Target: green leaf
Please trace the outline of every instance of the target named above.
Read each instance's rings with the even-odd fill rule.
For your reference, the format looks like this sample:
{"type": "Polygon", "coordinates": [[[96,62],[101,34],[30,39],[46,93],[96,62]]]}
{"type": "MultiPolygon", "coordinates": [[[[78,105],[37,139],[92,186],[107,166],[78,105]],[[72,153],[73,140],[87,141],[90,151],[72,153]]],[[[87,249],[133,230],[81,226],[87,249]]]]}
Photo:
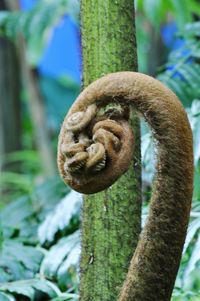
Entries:
{"type": "Polygon", "coordinates": [[[28,285],[28,282],[29,284],[31,280],[27,280],[29,281],[20,281],[12,282],[8,283],[0,284],[0,291],[2,291],[19,294],[19,295],[23,295],[27,297],[32,301],[34,300],[34,290],[31,285],[28,285]]]}
{"type": "Polygon", "coordinates": [[[29,246],[24,246],[23,244],[13,241],[15,240],[11,240],[9,241],[5,241],[3,249],[3,252],[7,255],[13,256],[16,260],[17,261],[21,262],[25,268],[30,270],[34,272],[34,273],[38,272],[41,261],[43,257],[43,252],[42,254],[41,249],[39,250],[36,248],[29,246]]]}
{"type": "Polygon", "coordinates": [[[200,22],[198,21],[199,22],[190,23],[186,24],[184,30],[185,28],[185,30],[187,34],[197,36],[197,37],[200,36],[200,22]]]}
{"type": "Polygon", "coordinates": [[[26,242],[28,241],[32,244],[38,242],[37,233],[37,228],[39,223],[45,219],[47,214],[55,207],[63,196],[69,191],[68,187],[64,185],[58,176],[48,179],[48,180],[41,185],[35,188],[30,196],[24,196],[12,202],[3,209],[0,213],[0,218],[2,222],[3,231],[4,235],[8,238],[14,235],[16,236],[17,231],[19,236],[20,234],[20,239],[26,242]]]}
{"type": "MultiPolygon", "coordinates": [[[[200,134],[199,136],[200,130],[200,100],[195,99],[192,104],[191,111],[190,110],[189,115],[190,123],[192,128],[194,141],[194,160],[196,166],[197,164],[200,159],[200,134]]],[[[200,92],[199,93],[200,95],[200,92]]]]}
{"type": "Polygon", "coordinates": [[[57,272],[57,280],[60,288],[66,288],[66,280],[68,280],[68,285],[74,286],[72,285],[75,283],[77,283],[77,268],[80,257],[80,245],[78,242],[69,253],[67,257],[67,258],[64,259],[57,272]]]}
{"type": "Polygon", "coordinates": [[[4,240],[3,234],[3,230],[1,220],[0,221],[0,255],[2,251],[3,240],[4,240]]]}
{"type": "Polygon", "coordinates": [[[0,214],[1,219],[3,227],[4,226],[13,226],[18,227],[21,221],[27,218],[31,217],[31,216],[33,213],[33,209],[31,205],[30,197],[26,196],[24,196],[11,203],[4,208],[0,214]]]}
{"type": "Polygon", "coordinates": [[[74,191],[71,191],[55,208],[46,218],[42,224],[40,226],[38,230],[38,234],[41,245],[42,244],[47,241],[49,242],[53,241],[54,238],[56,233],[60,230],[62,230],[68,226],[69,226],[70,222],[73,217],[74,216],[79,214],[80,212],[80,207],[82,199],[82,195],[74,191]]]}
{"type": "Polygon", "coordinates": [[[79,299],[79,295],[70,293],[64,293],[58,297],[51,300],[52,301],[78,301],[79,299]]]}
{"type": "Polygon", "coordinates": [[[193,198],[197,200],[200,200],[200,187],[199,183],[200,175],[200,168],[195,167],[197,168],[195,168],[194,179],[194,187],[193,198]]]}
{"type": "Polygon", "coordinates": [[[34,300],[36,290],[42,292],[43,292],[51,298],[55,298],[56,297],[58,292],[60,293],[60,292],[57,287],[56,290],[54,290],[48,281],[40,279],[28,279],[30,280],[14,281],[16,282],[5,283],[0,285],[0,292],[7,292],[14,293],[18,295],[22,295],[27,297],[32,301],[34,300]]]}
{"type": "Polygon", "coordinates": [[[34,150],[24,150],[20,151],[9,153],[4,156],[3,161],[6,163],[11,163],[20,162],[20,166],[22,167],[23,171],[26,170],[33,171],[37,170],[37,174],[40,169],[40,161],[38,153],[34,150]]]}
{"type": "Polygon", "coordinates": [[[200,15],[200,6],[198,0],[189,0],[190,4],[190,11],[195,14],[198,15],[200,15]]]}
{"type": "Polygon", "coordinates": [[[16,299],[14,298],[15,297],[10,294],[2,292],[0,292],[0,301],[16,301],[16,299]]]}
{"type": "Polygon", "coordinates": [[[141,146],[142,156],[143,174],[143,181],[147,182],[149,185],[152,181],[155,170],[155,158],[154,149],[153,140],[152,136],[150,132],[146,133],[147,134],[142,135],[142,148],[141,146]]]}
{"type": "Polygon", "coordinates": [[[200,46],[199,41],[192,39],[187,38],[184,44],[179,50],[171,52],[168,61],[166,65],[166,71],[165,71],[158,75],[158,79],[159,79],[171,89],[173,90],[176,95],[180,98],[185,107],[190,107],[193,100],[199,97],[200,93],[200,71],[199,60],[200,46]],[[185,54],[183,57],[183,52],[185,54]],[[171,70],[167,70],[170,68],[171,70]]]}
{"type": "Polygon", "coordinates": [[[43,252],[34,248],[29,246],[25,246],[17,241],[11,240],[5,240],[3,246],[2,251],[0,255],[0,269],[1,273],[0,278],[0,282],[16,280],[22,279],[31,278],[39,271],[40,264],[42,260],[43,256],[43,252]]]}
{"type": "Polygon", "coordinates": [[[56,296],[57,294],[61,294],[60,293],[59,289],[55,285],[50,282],[46,280],[40,280],[38,281],[39,280],[35,281],[34,282],[32,285],[35,289],[46,294],[50,297],[52,298],[56,296]]]}
{"type": "Polygon", "coordinates": [[[67,274],[67,270],[71,264],[73,264],[71,265],[77,264],[79,255],[77,249],[80,253],[79,237],[80,233],[77,230],[74,234],[70,235],[59,240],[57,244],[50,248],[49,252],[48,252],[43,261],[40,269],[40,273],[41,275],[46,277],[49,279],[55,279],[58,275],[58,273],[62,273],[63,269],[62,268],[63,263],[65,266],[65,271],[67,274]]]}
{"type": "Polygon", "coordinates": [[[186,240],[184,246],[183,254],[185,253],[189,245],[192,241],[197,232],[200,228],[200,220],[199,218],[195,218],[197,219],[192,220],[189,225],[187,233],[186,240]]]}
{"type": "Polygon", "coordinates": [[[200,261],[200,251],[199,253],[200,247],[200,235],[199,235],[196,242],[195,241],[195,245],[190,258],[187,266],[184,273],[184,282],[186,283],[188,282],[188,278],[190,274],[195,268],[198,261],[200,261]]]}
{"type": "Polygon", "coordinates": [[[173,6],[174,10],[176,14],[176,21],[178,25],[180,30],[183,31],[184,31],[185,24],[186,24],[192,21],[192,15],[190,9],[190,0],[171,0],[171,2],[173,6]]]}
{"type": "Polygon", "coordinates": [[[0,180],[1,186],[6,185],[11,187],[13,186],[20,190],[24,193],[30,193],[33,187],[33,183],[32,178],[26,175],[16,173],[12,172],[5,172],[5,171],[1,173],[1,177],[0,180]]]}

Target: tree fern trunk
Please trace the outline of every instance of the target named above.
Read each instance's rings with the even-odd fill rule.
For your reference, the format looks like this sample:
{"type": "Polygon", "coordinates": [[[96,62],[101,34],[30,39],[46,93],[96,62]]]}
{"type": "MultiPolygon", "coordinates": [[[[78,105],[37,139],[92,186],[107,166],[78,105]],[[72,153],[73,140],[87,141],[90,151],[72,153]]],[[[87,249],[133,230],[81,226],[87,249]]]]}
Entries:
{"type": "MultiPolygon", "coordinates": [[[[138,120],[135,116],[132,116],[132,122],[136,143],[135,157],[127,173],[123,176],[110,188],[101,193],[85,197],[82,214],[82,246],[81,269],[80,299],[83,301],[112,301],[117,300],[118,295],[128,269],[129,263],[136,245],[141,226],[141,221],[140,148],[140,132],[138,120]]],[[[134,4],[132,0],[123,0],[119,1],[107,0],[100,1],[94,0],[81,0],[81,18],[82,40],[83,62],[83,85],[86,86],[99,77],[107,73],[125,70],[133,71],[137,71],[137,61],[134,19],[134,4]]]]}

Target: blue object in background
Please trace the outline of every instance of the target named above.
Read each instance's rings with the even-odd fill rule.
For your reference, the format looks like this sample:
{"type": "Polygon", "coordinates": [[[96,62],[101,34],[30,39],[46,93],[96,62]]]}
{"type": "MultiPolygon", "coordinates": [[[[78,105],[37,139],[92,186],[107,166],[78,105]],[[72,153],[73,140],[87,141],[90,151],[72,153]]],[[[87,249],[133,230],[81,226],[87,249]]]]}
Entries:
{"type": "Polygon", "coordinates": [[[173,63],[169,64],[169,62],[166,67],[166,70],[170,71],[173,73],[172,78],[178,78],[182,81],[185,81],[185,77],[180,71],[179,73],[179,68],[177,68],[177,63],[180,59],[184,59],[185,60],[185,64],[190,64],[193,60],[194,59],[190,57],[191,49],[187,47],[185,40],[176,36],[178,31],[177,26],[175,22],[171,22],[163,26],[163,27],[161,31],[162,36],[165,46],[169,48],[174,58],[173,63]]]}
{"type": "MultiPolygon", "coordinates": [[[[42,93],[48,118],[47,119],[49,128],[53,131],[59,131],[61,123],[65,114],[79,93],[80,89],[81,60],[80,47],[80,38],[79,29],[76,23],[71,18],[69,15],[65,15],[59,23],[59,24],[52,29],[51,37],[45,48],[42,56],[37,66],[40,75],[38,79],[41,93],[42,93]]],[[[21,10],[30,10],[41,0],[20,0],[21,10]]]]}
{"type": "MultiPolygon", "coordinates": [[[[81,64],[80,41],[79,28],[71,18],[67,15],[65,15],[60,22],[52,31],[52,36],[48,44],[44,50],[44,52],[38,65],[38,70],[42,76],[47,76],[55,78],[65,76],[73,81],[78,84],[80,84],[81,64]]],[[[34,7],[38,0],[20,0],[20,5],[23,10],[28,10],[34,7]]]]}
{"type": "Polygon", "coordinates": [[[80,57],[80,48],[79,44],[80,40],[79,31],[77,26],[69,16],[64,16],[62,20],[59,25],[54,28],[52,38],[49,43],[45,50],[43,55],[39,63],[38,68],[39,72],[45,75],[52,77],[59,77],[64,75],[68,77],[77,83],[80,83],[80,68],[81,64],[80,57]]]}
{"type": "Polygon", "coordinates": [[[39,1],[37,0],[20,0],[20,7],[24,10],[28,10],[32,8],[33,6],[34,8],[34,5],[39,1]]]}
{"type": "Polygon", "coordinates": [[[184,40],[180,38],[176,37],[176,35],[178,31],[177,26],[175,22],[171,22],[166,24],[162,27],[161,32],[162,38],[164,43],[166,47],[172,50],[174,50],[179,48],[184,45],[184,40]]]}

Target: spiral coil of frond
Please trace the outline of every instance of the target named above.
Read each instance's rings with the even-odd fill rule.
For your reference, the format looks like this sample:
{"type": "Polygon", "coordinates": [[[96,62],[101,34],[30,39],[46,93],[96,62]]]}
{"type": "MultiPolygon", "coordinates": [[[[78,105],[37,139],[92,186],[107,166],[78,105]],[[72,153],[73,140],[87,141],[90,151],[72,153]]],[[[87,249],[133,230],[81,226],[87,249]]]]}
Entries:
{"type": "Polygon", "coordinates": [[[133,142],[134,141],[132,132],[127,120],[125,120],[123,114],[118,114],[116,119],[109,111],[110,118],[104,115],[99,118],[97,116],[97,106],[92,104],[84,111],[79,111],[68,115],[66,118],[60,135],[58,165],[64,180],[68,184],[77,191],[84,193],[95,193],[108,187],[124,172],[128,169],[130,161],[132,157],[134,147],[133,142]],[[115,165],[117,161],[117,168],[116,173],[113,173],[113,168],[115,165]]]}
{"type": "Polygon", "coordinates": [[[58,163],[61,175],[66,183],[76,190],[85,193],[93,193],[109,187],[119,176],[127,170],[133,153],[133,135],[128,123],[127,114],[121,113],[98,116],[99,108],[110,103],[118,103],[125,113],[127,106],[131,106],[140,113],[150,126],[157,145],[157,158],[156,173],[150,208],[150,213],[131,261],[125,282],[120,293],[119,301],[170,301],[173,287],[179,265],[188,223],[192,197],[193,185],[193,155],[192,134],[187,116],[182,105],[174,93],[156,80],[146,75],[132,72],[119,72],[104,76],[87,87],[79,96],[70,110],[63,124],[60,135],[58,153],[58,163]]]}

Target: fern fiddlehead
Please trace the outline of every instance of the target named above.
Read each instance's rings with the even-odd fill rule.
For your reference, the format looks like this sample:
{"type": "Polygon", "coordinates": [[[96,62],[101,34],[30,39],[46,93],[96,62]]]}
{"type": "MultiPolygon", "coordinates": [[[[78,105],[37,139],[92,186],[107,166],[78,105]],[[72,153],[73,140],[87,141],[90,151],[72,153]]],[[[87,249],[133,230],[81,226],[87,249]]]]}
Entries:
{"type": "Polygon", "coordinates": [[[128,169],[130,160],[131,160],[133,151],[133,135],[128,123],[128,121],[123,119],[123,114],[118,114],[111,119],[105,116],[101,116],[96,118],[98,106],[94,104],[90,104],[85,110],[69,113],[65,121],[61,132],[59,145],[58,162],[61,174],[63,175],[64,181],[77,191],[88,194],[97,192],[108,187],[124,172],[128,169]],[[113,165],[115,165],[115,173],[113,173],[113,165]],[[89,126],[91,122],[93,126],[89,126]]]}
{"type": "Polygon", "coordinates": [[[98,109],[110,102],[119,104],[123,107],[131,106],[142,115],[151,127],[157,146],[157,158],[156,175],[148,220],[143,230],[135,252],[131,261],[128,273],[119,297],[119,301],[169,301],[178,269],[186,233],[191,203],[193,184],[193,162],[192,135],[187,116],[180,102],[173,92],[151,77],[142,74],[131,72],[118,72],[103,77],[93,83],[82,92],[74,103],[63,124],[59,138],[58,157],[58,164],[60,172],[65,182],[71,185],[74,189],[84,193],[93,193],[104,189],[113,183],[128,168],[132,155],[134,138],[128,124],[127,115],[120,113],[107,118],[106,114],[98,117],[98,109]]]}

